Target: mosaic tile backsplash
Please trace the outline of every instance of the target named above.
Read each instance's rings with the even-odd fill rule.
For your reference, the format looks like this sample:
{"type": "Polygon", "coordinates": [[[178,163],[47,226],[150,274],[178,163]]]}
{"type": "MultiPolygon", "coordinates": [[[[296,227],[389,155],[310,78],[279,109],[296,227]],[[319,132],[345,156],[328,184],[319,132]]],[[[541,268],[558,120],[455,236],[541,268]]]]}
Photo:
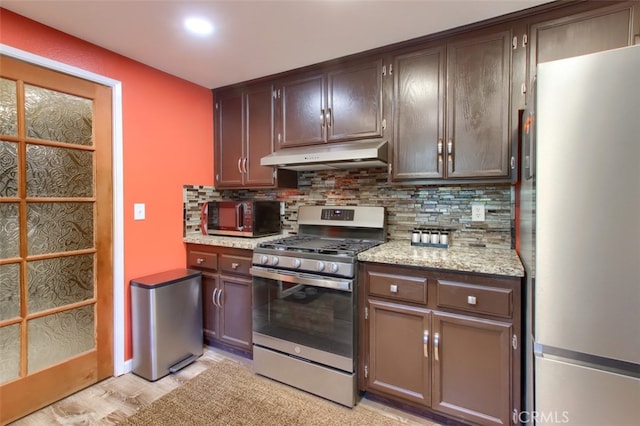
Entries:
{"type": "Polygon", "coordinates": [[[450,245],[483,246],[494,248],[513,248],[514,189],[508,185],[422,186],[401,186],[389,184],[386,168],[299,172],[297,190],[217,190],[210,186],[185,185],[183,189],[184,209],[184,235],[199,231],[200,208],[203,202],[218,199],[260,199],[279,200],[285,203],[285,213],[283,217],[283,231],[288,232],[297,232],[297,212],[300,205],[331,205],[346,206],[353,205],[384,206],[387,213],[387,235],[389,240],[409,239],[411,230],[417,227],[445,227],[454,229],[450,245]],[[471,222],[471,204],[485,204],[485,222],[471,222]]]}

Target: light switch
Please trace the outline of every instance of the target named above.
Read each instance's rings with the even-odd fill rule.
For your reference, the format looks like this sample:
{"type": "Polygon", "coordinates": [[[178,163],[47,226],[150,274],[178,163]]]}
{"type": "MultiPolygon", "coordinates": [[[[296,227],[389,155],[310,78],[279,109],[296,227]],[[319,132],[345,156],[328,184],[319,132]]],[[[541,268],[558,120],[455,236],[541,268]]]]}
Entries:
{"type": "Polygon", "coordinates": [[[135,203],[134,206],[134,220],[144,220],[145,218],[145,204],[143,203],[135,203]]]}

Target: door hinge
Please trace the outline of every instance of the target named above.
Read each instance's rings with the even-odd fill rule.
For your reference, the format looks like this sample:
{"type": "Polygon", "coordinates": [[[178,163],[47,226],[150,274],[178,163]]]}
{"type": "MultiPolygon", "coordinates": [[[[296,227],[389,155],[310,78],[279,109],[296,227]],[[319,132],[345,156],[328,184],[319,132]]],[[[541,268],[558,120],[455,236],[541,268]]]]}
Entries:
{"type": "Polygon", "coordinates": [[[512,346],[514,350],[517,350],[518,346],[518,340],[517,335],[514,334],[512,337],[512,346]]]}
{"type": "Polygon", "coordinates": [[[517,49],[518,45],[518,41],[517,36],[514,36],[512,40],[512,49],[515,50],[517,49]]]}
{"type": "Polygon", "coordinates": [[[525,47],[527,46],[528,42],[528,36],[527,34],[523,34],[522,41],[522,46],[525,47]]]}
{"type": "Polygon", "coordinates": [[[365,378],[368,378],[368,366],[365,365],[364,368],[364,374],[365,378]]]}
{"type": "Polygon", "coordinates": [[[364,310],[364,319],[367,320],[368,318],[368,307],[365,307],[364,310]]]}
{"type": "Polygon", "coordinates": [[[387,125],[386,120],[387,119],[383,119],[382,122],[382,130],[386,130],[387,125]]]}

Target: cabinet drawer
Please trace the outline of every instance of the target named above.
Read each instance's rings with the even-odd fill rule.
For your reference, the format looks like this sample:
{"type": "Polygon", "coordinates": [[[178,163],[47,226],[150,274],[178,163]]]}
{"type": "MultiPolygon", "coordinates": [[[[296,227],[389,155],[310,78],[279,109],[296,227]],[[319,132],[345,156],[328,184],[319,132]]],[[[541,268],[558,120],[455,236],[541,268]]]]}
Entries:
{"type": "Polygon", "coordinates": [[[220,271],[223,273],[233,274],[235,275],[239,274],[246,275],[250,275],[249,270],[251,266],[252,259],[249,257],[237,256],[222,254],[220,256],[220,271]]]}
{"type": "Polygon", "coordinates": [[[437,280],[437,305],[440,307],[447,307],[454,308],[466,311],[475,312],[499,316],[509,318],[512,316],[512,290],[503,288],[474,285],[451,281],[437,280]]]}
{"type": "Polygon", "coordinates": [[[426,304],[427,300],[427,279],[424,277],[417,277],[394,275],[375,272],[368,272],[369,295],[379,296],[391,299],[408,301],[426,304]]]}
{"type": "Polygon", "coordinates": [[[188,251],[187,257],[187,261],[188,267],[190,267],[202,269],[206,269],[212,271],[216,271],[218,267],[218,255],[215,253],[211,253],[193,250],[188,251]]]}

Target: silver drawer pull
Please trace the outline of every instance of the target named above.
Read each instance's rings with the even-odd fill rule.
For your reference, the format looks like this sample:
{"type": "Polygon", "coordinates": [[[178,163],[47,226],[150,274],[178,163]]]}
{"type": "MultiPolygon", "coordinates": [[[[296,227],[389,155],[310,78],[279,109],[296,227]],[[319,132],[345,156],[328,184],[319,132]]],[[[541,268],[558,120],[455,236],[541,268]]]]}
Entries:
{"type": "Polygon", "coordinates": [[[467,299],[467,303],[470,305],[475,305],[477,304],[477,300],[475,296],[468,296],[467,299]]]}
{"type": "Polygon", "coordinates": [[[396,294],[398,293],[398,286],[395,284],[391,284],[390,287],[390,292],[396,294]]]}
{"type": "Polygon", "coordinates": [[[435,361],[439,361],[439,348],[440,338],[439,333],[435,333],[434,338],[434,349],[435,361]]]}
{"type": "Polygon", "coordinates": [[[237,270],[239,266],[239,264],[234,262],[234,263],[231,264],[232,269],[237,270]]]}
{"type": "Polygon", "coordinates": [[[203,258],[197,258],[196,263],[199,265],[203,264],[205,261],[205,259],[203,258]]]}

